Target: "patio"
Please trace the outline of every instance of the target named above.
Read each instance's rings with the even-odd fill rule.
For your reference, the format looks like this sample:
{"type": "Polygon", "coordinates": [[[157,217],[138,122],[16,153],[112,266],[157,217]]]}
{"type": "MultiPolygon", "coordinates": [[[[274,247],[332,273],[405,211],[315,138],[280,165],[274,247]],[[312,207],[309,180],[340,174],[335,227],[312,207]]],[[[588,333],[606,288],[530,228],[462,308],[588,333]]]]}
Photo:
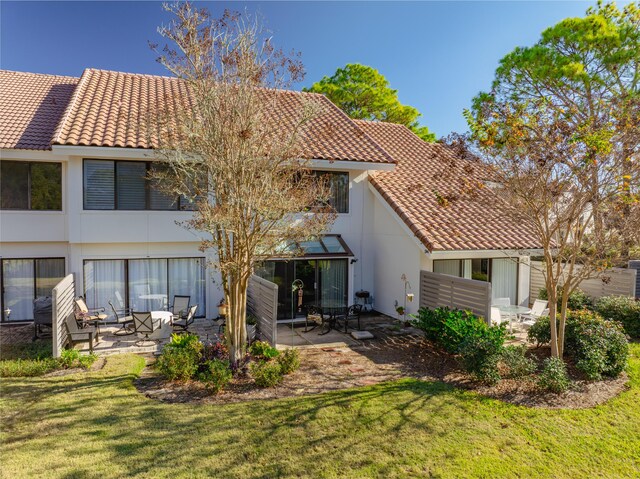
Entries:
{"type": "MultiPolygon", "coordinates": [[[[325,348],[347,348],[355,350],[363,350],[379,348],[386,344],[408,343],[420,339],[423,333],[412,327],[404,327],[394,318],[374,312],[375,313],[362,315],[362,329],[371,332],[374,336],[374,340],[358,340],[340,330],[333,329],[327,334],[320,335],[318,327],[305,332],[304,323],[297,324],[293,327],[289,324],[278,324],[276,348],[282,349],[293,347],[300,349],[325,348]]],[[[114,334],[121,326],[113,324],[100,326],[100,342],[94,346],[94,352],[99,356],[128,353],[143,354],[157,354],[170,339],[162,339],[159,344],[136,346],[137,335],[119,336],[114,334]]],[[[33,324],[25,324],[3,325],[0,329],[1,344],[30,343],[33,336],[33,324]]],[[[197,334],[202,341],[215,341],[219,338],[218,333],[220,322],[209,319],[197,318],[189,328],[190,332],[197,334]]],[[[507,344],[526,344],[526,331],[515,330],[513,334],[514,338],[507,341],[507,344]]],[[[76,347],[85,354],[89,352],[88,343],[80,343],[76,347]]]]}

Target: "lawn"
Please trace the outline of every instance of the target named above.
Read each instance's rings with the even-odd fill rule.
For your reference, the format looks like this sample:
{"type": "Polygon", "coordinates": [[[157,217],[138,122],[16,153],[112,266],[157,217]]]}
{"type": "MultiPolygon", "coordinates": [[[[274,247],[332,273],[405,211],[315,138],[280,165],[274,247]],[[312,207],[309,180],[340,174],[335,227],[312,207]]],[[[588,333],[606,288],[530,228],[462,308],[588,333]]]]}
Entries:
{"type": "Polygon", "coordinates": [[[640,477],[640,345],[634,344],[630,367],[631,389],[605,405],[588,410],[544,410],[519,407],[458,390],[446,384],[407,380],[301,398],[251,402],[226,405],[162,404],[139,395],[132,382],[143,367],[143,359],[132,355],[110,357],[103,370],[62,377],[1,379],[2,477],[74,478],[169,477],[262,478],[285,477],[437,477],[448,478],[471,477],[576,477],[640,477]]]}

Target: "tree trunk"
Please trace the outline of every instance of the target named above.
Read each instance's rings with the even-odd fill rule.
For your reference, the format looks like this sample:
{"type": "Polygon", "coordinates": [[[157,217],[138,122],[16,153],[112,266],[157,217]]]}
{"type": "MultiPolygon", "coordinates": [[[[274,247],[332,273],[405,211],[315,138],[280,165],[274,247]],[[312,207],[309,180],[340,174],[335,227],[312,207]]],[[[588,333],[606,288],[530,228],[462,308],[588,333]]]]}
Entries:
{"type": "Polygon", "coordinates": [[[234,280],[229,286],[229,290],[230,296],[227,300],[228,304],[228,314],[226,330],[226,336],[229,353],[229,358],[232,365],[236,366],[243,357],[246,351],[247,336],[246,325],[247,280],[234,280]]]}

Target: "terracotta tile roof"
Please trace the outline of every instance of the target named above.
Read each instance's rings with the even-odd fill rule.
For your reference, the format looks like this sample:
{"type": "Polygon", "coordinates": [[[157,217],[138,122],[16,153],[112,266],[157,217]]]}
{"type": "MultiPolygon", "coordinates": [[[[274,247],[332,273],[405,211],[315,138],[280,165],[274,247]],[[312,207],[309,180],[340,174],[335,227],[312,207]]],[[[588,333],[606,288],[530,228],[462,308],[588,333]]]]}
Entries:
{"type": "MultiPolygon", "coordinates": [[[[158,145],[150,142],[141,128],[150,105],[171,101],[188,101],[189,94],[184,82],[175,78],[89,69],[85,69],[75,93],[56,132],[53,143],[60,145],[152,148],[158,145]]],[[[284,128],[307,96],[311,95],[325,106],[323,115],[307,125],[303,131],[305,157],[311,159],[346,160],[382,163],[393,163],[394,159],[378,145],[336,106],[323,96],[291,91],[276,91],[282,98],[278,117],[284,128]],[[325,133],[320,134],[321,126],[325,133]]]]}
{"type": "Polygon", "coordinates": [[[65,110],[78,82],[78,78],[71,77],[0,70],[0,148],[39,150],[46,150],[51,149],[51,141],[55,130],[65,110]]]}
{"type": "Polygon", "coordinates": [[[492,200],[494,193],[488,188],[468,189],[469,179],[482,181],[490,176],[481,164],[455,157],[452,151],[443,145],[424,142],[404,126],[378,122],[357,121],[358,125],[398,161],[394,171],[374,173],[370,182],[429,251],[466,250],[489,250],[538,248],[539,243],[529,228],[521,224],[515,224],[492,200]],[[446,207],[440,202],[438,196],[451,199],[446,207]]]}

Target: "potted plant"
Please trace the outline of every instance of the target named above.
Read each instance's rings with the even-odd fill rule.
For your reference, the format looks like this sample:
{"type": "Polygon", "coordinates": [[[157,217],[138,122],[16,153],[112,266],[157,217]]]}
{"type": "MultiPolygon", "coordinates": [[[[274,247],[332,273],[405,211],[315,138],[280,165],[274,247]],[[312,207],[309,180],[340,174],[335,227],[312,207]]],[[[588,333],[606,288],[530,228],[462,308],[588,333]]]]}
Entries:
{"type": "Polygon", "coordinates": [[[404,316],[405,312],[405,308],[402,306],[398,306],[397,308],[396,306],[396,311],[399,316],[399,317],[404,316]]]}
{"type": "Polygon", "coordinates": [[[246,318],[247,340],[249,344],[255,341],[257,329],[257,324],[258,322],[255,316],[251,314],[247,314],[246,318]]]}

